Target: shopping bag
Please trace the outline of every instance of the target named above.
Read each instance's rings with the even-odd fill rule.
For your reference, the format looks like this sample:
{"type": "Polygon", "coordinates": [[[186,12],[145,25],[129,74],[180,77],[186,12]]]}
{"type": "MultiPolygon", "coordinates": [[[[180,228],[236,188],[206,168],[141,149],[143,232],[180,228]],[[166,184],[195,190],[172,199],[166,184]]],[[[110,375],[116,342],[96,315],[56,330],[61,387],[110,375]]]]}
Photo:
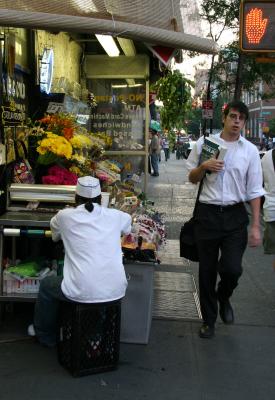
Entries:
{"type": "Polygon", "coordinates": [[[199,261],[198,251],[195,238],[195,219],[192,217],[189,221],[185,222],[183,226],[181,227],[180,238],[179,237],[180,243],[180,257],[183,257],[191,261],[199,261]]]}
{"type": "Polygon", "coordinates": [[[18,183],[33,184],[35,181],[34,176],[32,172],[32,169],[27,159],[27,150],[24,142],[23,141],[19,141],[23,151],[23,157],[19,155],[18,146],[18,142],[15,142],[14,145],[16,157],[16,159],[13,164],[12,179],[13,183],[18,183]]]}

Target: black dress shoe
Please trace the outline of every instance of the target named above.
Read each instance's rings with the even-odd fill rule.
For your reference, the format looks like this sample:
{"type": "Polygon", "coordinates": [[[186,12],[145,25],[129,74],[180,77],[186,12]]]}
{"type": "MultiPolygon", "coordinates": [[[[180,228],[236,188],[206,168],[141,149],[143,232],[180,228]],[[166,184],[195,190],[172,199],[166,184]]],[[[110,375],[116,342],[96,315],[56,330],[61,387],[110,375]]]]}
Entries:
{"type": "Polygon", "coordinates": [[[234,322],[234,314],[233,309],[229,301],[230,300],[227,300],[223,301],[219,300],[219,310],[220,316],[222,320],[225,324],[233,324],[234,322]]]}
{"type": "Polygon", "coordinates": [[[203,324],[200,329],[199,331],[199,335],[201,338],[205,338],[210,339],[215,336],[215,330],[214,326],[212,327],[206,324],[203,324]]]}

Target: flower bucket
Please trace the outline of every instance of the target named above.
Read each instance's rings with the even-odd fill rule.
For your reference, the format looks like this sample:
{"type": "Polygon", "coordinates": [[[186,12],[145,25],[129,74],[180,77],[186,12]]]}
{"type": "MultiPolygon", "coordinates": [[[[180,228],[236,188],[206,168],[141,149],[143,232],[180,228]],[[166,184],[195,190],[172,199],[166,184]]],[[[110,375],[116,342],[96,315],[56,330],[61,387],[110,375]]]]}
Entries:
{"type": "Polygon", "coordinates": [[[110,193],[108,192],[101,192],[102,198],[101,205],[104,207],[108,207],[109,203],[109,201],[110,193]]]}

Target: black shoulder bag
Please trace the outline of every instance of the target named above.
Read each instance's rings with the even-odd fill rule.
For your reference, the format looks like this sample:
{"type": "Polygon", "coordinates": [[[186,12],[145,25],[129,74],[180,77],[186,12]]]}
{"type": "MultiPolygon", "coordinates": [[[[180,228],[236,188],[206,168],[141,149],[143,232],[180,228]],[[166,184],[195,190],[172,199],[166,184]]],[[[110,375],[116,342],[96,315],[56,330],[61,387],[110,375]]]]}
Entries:
{"type": "Polygon", "coordinates": [[[194,208],[192,217],[189,221],[185,222],[181,229],[180,236],[179,241],[180,239],[180,257],[183,257],[191,261],[199,261],[198,252],[195,237],[195,218],[196,210],[200,195],[202,189],[203,183],[204,178],[201,179],[199,187],[194,208]]]}

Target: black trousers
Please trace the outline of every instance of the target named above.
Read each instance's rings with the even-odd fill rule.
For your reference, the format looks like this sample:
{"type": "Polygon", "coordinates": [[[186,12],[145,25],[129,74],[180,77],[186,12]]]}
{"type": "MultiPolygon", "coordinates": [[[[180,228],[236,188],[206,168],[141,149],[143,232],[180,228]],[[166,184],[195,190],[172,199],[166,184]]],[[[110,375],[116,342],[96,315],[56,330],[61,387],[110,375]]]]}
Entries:
{"type": "Polygon", "coordinates": [[[195,232],[198,248],[200,261],[199,264],[199,280],[200,300],[202,315],[204,322],[210,326],[214,326],[217,316],[218,308],[217,299],[224,300],[229,299],[238,283],[238,280],[242,273],[242,257],[247,244],[247,233],[248,217],[247,212],[243,203],[224,207],[199,203],[195,215],[196,223],[195,232]],[[216,286],[218,273],[220,277],[217,289],[216,286]]]}

